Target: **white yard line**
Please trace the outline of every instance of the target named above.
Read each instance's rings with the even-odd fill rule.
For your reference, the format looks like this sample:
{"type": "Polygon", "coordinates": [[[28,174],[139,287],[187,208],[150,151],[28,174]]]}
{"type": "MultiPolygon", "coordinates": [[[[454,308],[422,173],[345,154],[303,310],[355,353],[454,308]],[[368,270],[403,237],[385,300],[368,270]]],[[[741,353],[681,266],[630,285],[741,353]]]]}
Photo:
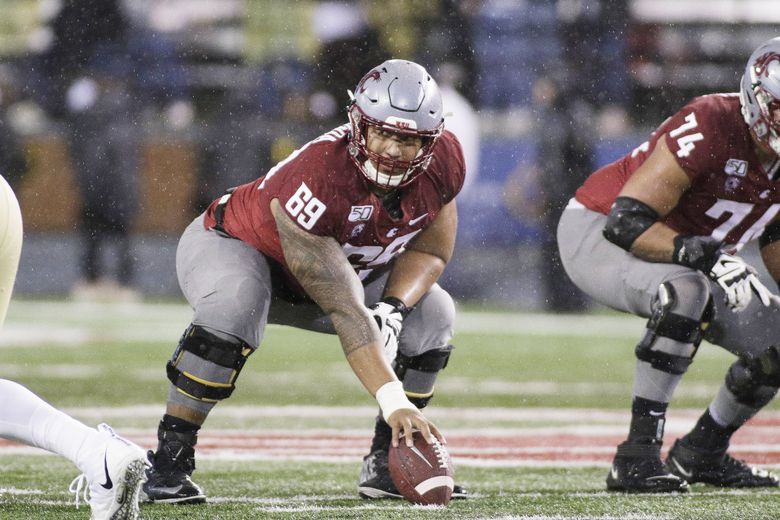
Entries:
{"type": "MultiPolygon", "coordinates": [[[[142,342],[176,341],[191,318],[191,309],[185,304],[168,303],[116,304],[89,304],[69,302],[37,301],[15,301],[10,306],[9,315],[0,338],[0,346],[23,345],[69,346],[100,338],[142,342]]],[[[457,320],[456,333],[512,335],[551,336],[636,338],[644,326],[644,320],[630,315],[580,315],[534,314],[516,312],[498,313],[459,312],[457,320]]]]}
{"type": "MultiPolygon", "coordinates": [[[[457,408],[432,407],[425,413],[444,419],[458,419],[479,420],[493,423],[505,421],[540,422],[546,423],[557,422],[567,424],[584,422],[590,424],[603,422],[621,424],[625,424],[630,417],[629,411],[576,408],[475,408],[471,407],[457,408]]],[[[269,417],[320,418],[340,417],[347,418],[362,418],[376,414],[376,406],[311,406],[301,405],[279,406],[245,406],[222,403],[213,413],[211,417],[240,418],[248,419],[269,417]]],[[[70,413],[86,418],[139,417],[156,417],[164,413],[165,404],[154,404],[112,407],[73,407],[65,409],[70,413]]],[[[700,409],[673,410],[668,414],[671,420],[678,418],[696,420],[701,413],[700,409]]],[[[762,421],[780,422],[780,411],[762,411],[762,421]]]]}

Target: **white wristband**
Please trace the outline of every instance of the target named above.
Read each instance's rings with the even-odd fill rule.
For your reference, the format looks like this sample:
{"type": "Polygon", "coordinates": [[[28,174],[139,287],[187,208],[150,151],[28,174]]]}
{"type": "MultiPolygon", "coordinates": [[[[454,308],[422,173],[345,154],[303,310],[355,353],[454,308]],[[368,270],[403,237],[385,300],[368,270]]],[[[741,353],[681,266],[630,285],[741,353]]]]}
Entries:
{"type": "Polygon", "coordinates": [[[396,411],[400,409],[417,409],[409,400],[404,392],[402,382],[398,381],[393,381],[385,384],[378,389],[375,396],[383,415],[385,422],[396,411]]]}

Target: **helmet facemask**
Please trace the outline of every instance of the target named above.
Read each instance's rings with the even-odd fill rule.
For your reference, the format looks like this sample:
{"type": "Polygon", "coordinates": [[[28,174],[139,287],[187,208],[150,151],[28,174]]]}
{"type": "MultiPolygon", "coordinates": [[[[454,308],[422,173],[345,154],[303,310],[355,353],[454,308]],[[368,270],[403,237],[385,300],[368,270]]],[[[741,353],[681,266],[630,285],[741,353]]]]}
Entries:
{"type": "Polygon", "coordinates": [[[754,51],[749,60],[741,81],[740,90],[740,99],[743,117],[749,128],[752,138],[761,149],[780,156],[780,38],[775,38],[763,44],[754,51]]]}
{"type": "Polygon", "coordinates": [[[436,141],[443,131],[443,124],[431,131],[422,131],[411,128],[415,121],[407,120],[398,120],[380,121],[372,118],[363,113],[359,106],[353,102],[348,113],[351,126],[351,141],[349,147],[349,153],[358,168],[369,181],[383,189],[394,189],[407,185],[419,174],[427,168],[432,158],[432,153],[436,141]],[[421,145],[415,157],[410,160],[396,159],[387,157],[370,150],[368,144],[369,128],[374,128],[381,131],[388,132],[404,137],[416,137],[421,139],[421,145]]]}
{"type": "Polygon", "coordinates": [[[767,145],[775,154],[780,155],[780,101],[765,90],[759,84],[754,89],[754,93],[760,111],[759,120],[752,128],[755,137],[763,144],[767,145]]]}
{"type": "Polygon", "coordinates": [[[348,150],[351,158],[358,169],[372,184],[384,190],[399,188],[409,184],[429,166],[435,145],[444,128],[441,94],[436,83],[422,66],[405,60],[388,60],[368,72],[357,85],[354,94],[350,92],[351,103],[348,107],[348,115],[351,128],[348,150]],[[420,140],[420,147],[413,158],[388,157],[384,154],[370,149],[369,129],[376,130],[383,136],[390,134],[402,140],[404,144],[399,144],[404,150],[410,137],[420,140]]]}

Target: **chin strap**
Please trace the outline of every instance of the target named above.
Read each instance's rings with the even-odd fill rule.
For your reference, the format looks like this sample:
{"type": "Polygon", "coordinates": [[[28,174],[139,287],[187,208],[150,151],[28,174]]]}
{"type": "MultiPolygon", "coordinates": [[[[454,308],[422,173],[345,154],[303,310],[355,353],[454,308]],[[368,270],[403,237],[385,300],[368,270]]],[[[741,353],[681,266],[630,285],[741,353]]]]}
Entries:
{"type": "Polygon", "coordinates": [[[364,172],[369,180],[385,188],[396,188],[407,179],[411,172],[409,169],[403,175],[389,175],[381,172],[375,167],[371,160],[366,160],[363,164],[364,172]]]}

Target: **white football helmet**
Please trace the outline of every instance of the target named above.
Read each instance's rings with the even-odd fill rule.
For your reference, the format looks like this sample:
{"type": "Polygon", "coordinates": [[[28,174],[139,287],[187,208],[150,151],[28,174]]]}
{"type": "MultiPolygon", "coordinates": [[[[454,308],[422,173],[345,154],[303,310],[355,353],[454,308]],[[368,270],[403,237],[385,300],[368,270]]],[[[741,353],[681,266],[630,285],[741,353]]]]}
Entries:
{"type": "Polygon", "coordinates": [[[753,138],[762,148],[780,155],[780,37],[766,41],[751,54],[744,74],[741,80],[740,95],[742,114],[753,138]]]}
{"type": "Polygon", "coordinates": [[[350,92],[351,102],[347,109],[351,130],[349,145],[349,154],[356,166],[370,182],[382,188],[397,188],[407,184],[427,167],[430,162],[435,144],[444,127],[442,100],[438,85],[422,66],[406,60],[388,60],[368,72],[358,84],[354,93],[350,92]],[[406,136],[413,136],[422,138],[422,146],[415,158],[410,161],[386,158],[367,149],[367,131],[369,126],[406,136]]]}

